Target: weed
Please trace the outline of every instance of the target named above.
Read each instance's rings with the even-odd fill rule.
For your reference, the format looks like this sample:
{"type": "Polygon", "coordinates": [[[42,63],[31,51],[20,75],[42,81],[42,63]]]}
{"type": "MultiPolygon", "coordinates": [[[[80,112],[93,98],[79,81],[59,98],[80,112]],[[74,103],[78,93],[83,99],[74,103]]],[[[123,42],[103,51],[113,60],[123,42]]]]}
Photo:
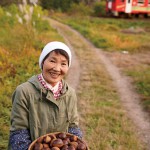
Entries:
{"type": "MultiPolygon", "coordinates": [[[[149,22],[150,20],[144,20],[126,19],[104,18],[98,18],[86,16],[82,17],[74,16],[75,17],[64,15],[62,16],[59,14],[58,20],[63,22],[64,23],[68,24],[77,30],[84,36],[92,42],[96,47],[101,48],[105,51],[114,52],[118,51],[119,52],[126,51],[132,55],[140,53],[145,53],[149,52],[150,47],[149,40],[150,42],[149,29],[149,22]]],[[[126,68],[122,68],[127,74],[127,75],[131,76],[134,81],[135,86],[137,87],[137,92],[142,95],[141,96],[144,102],[144,107],[149,108],[150,108],[149,102],[150,94],[149,88],[150,82],[150,77],[149,72],[150,68],[149,66],[149,62],[146,62],[147,66],[145,70],[142,66],[146,66],[145,65],[144,63],[140,65],[142,67],[129,66],[131,67],[130,69],[126,68]]],[[[57,16],[55,16],[55,19],[57,19],[57,16]]]]}
{"type": "Polygon", "coordinates": [[[40,72],[38,65],[38,60],[41,50],[46,43],[55,40],[63,40],[54,29],[52,29],[47,21],[43,21],[41,17],[37,17],[38,19],[34,16],[32,21],[36,20],[38,25],[36,27],[31,24],[33,23],[25,24],[21,24],[17,21],[16,17],[16,13],[19,12],[16,6],[10,6],[11,9],[6,8],[5,10],[0,7],[0,36],[3,38],[0,38],[0,88],[1,86],[0,95],[0,129],[1,127],[0,136],[0,149],[7,149],[9,133],[10,117],[12,103],[11,98],[14,91],[17,86],[23,82],[27,81],[30,77],[40,72]],[[6,12],[11,12],[11,16],[6,16],[6,12]]]}

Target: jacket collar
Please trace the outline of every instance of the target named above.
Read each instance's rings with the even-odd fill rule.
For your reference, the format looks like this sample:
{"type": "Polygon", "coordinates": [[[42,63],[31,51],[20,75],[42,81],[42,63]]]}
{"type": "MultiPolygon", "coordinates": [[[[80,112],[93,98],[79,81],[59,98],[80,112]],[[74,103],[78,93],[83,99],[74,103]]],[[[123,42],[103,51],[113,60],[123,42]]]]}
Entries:
{"type": "MultiPolygon", "coordinates": [[[[41,84],[38,79],[38,75],[35,75],[31,77],[28,81],[29,82],[35,86],[38,90],[44,92],[42,93],[47,94],[48,90],[45,89],[41,84]]],[[[62,94],[66,93],[68,90],[68,85],[63,79],[62,81],[63,87],[61,91],[62,94]]]]}

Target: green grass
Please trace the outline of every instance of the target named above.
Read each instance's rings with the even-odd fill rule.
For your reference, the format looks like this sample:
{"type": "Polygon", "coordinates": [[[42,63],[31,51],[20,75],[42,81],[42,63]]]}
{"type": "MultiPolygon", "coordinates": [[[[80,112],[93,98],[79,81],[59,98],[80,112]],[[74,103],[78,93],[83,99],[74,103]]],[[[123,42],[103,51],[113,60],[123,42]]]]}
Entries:
{"type": "Polygon", "coordinates": [[[92,42],[98,47],[108,51],[121,51],[125,50],[131,52],[131,53],[135,52],[148,51],[150,48],[149,40],[150,40],[149,32],[145,32],[138,34],[126,34],[122,32],[122,30],[127,29],[131,29],[132,27],[135,31],[141,29],[141,28],[146,30],[146,31],[150,29],[149,24],[150,20],[135,20],[129,19],[131,20],[124,19],[126,20],[121,19],[109,18],[95,18],[86,16],[82,17],[72,16],[74,17],[63,15],[61,17],[53,16],[60,21],[69,25],[77,30],[92,42]]]}
{"type": "MultiPolygon", "coordinates": [[[[85,132],[85,137],[91,150],[104,150],[108,149],[117,150],[121,149],[124,150],[132,150],[136,149],[137,150],[141,150],[143,149],[142,145],[136,136],[137,136],[134,128],[132,124],[128,118],[127,118],[126,114],[121,106],[119,99],[114,87],[113,88],[112,82],[107,74],[108,73],[103,70],[105,70],[104,66],[100,65],[95,62],[94,69],[92,65],[89,65],[89,62],[94,62],[93,57],[96,59],[96,56],[91,56],[88,60],[84,60],[84,66],[87,66],[86,72],[91,72],[90,79],[89,83],[90,82],[92,84],[87,84],[87,81],[85,81],[82,78],[85,75],[81,75],[81,82],[80,89],[81,93],[79,93],[79,105],[80,107],[79,112],[81,112],[83,129],[85,132]],[[85,101],[85,105],[81,105],[83,101],[84,103],[85,101]]],[[[85,51],[84,55],[87,55],[85,51]]],[[[83,55],[81,59],[84,59],[83,55]]]]}
{"type": "Polygon", "coordinates": [[[144,67],[144,68],[141,66],[137,66],[137,67],[133,69],[135,70],[129,70],[127,73],[127,75],[132,76],[130,77],[134,78],[136,86],[137,91],[140,93],[142,99],[142,103],[145,108],[149,111],[150,111],[150,68],[148,67],[144,67]]]}
{"type": "MultiPolygon", "coordinates": [[[[0,129],[1,127],[0,134],[0,149],[7,149],[9,133],[10,117],[11,108],[12,104],[11,97],[15,89],[19,84],[28,80],[32,76],[41,72],[38,65],[38,61],[41,50],[46,43],[54,40],[58,40],[63,41],[63,39],[57,32],[57,31],[50,27],[49,23],[46,21],[44,21],[40,18],[36,19],[37,24],[39,22],[38,26],[33,26],[31,22],[29,24],[23,23],[25,24],[20,24],[15,17],[15,12],[17,11],[10,11],[13,12],[11,17],[6,16],[6,10],[8,13],[10,9],[3,10],[5,9],[0,8],[0,37],[1,35],[0,42],[0,88],[1,86],[0,95],[0,129]]],[[[35,18],[35,14],[33,19],[32,17],[32,22],[35,18]]],[[[15,6],[13,9],[17,9],[15,6]]]]}
{"type": "Polygon", "coordinates": [[[92,50],[90,46],[86,43],[79,37],[68,29],[64,27],[60,32],[65,35],[65,37],[69,36],[69,42],[73,47],[75,52],[78,57],[80,64],[81,69],[80,82],[79,86],[77,90],[78,96],[78,107],[80,115],[80,126],[83,131],[84,135],[84,139],[88,145],[91,150],[105,150],[109,149],[114,150],[144,150],[144,145],[139,139],[135,128],[131,121],[127,116],[126,112],[125,112],[119,99],[118,95],[111,79],[106,70],[106,69],[97,56],[92,50]]]}
{"type": "MultiPolygon", "coordinates": [[[[131,54],[134,55],[142,53],[148,53],[149,56],[150,54],[150,26],[149,28],[150,19],[144,19],[146,20],[138,19],[127,19],[105,18],[97,18],[86,16],[82,17],[76,16],[70,16],[63,14],[58,14],[56,13],[53,17],[61,22],[67,24],[78,31],[85,37],[91,41],[96,47],[101,48],[105,51],[113,52],[117,52],[128,51],[130,55],[131,54]],[[121,32],[124,30],[131,30],[136,31],[140,30],[144,32],[136,34],[127,33],[121,32]]],[[[125,67],[121,68],[123,69],[125,74],[129,75],[133,80],[133,82],[136,87],[137,91],[141,96],[142,102],[145,108],[149,110],[150,112],[150,93],[149,89],[150,81],[150,74],[149,72],[150,68],[148,60],[147,62],[141,63],[140,67],[134,65],[130,65],[130,69],[125,67]],[[146,69],[144,69],[145,64],[146,65],[147,65],[146,69]]],[[[139,58],[144,61],[144,58],[139,58]]]]}
{"type": "MultiPolygon", "coordinates": [[[[82,73],[78,96],[79,96],[79,111],[81,114],[81,126],[84,131],[86,139],[91,150],[97,150],[101,147],[101,150],[111,149],[118,150],[143,150],[143,147],[141,143],[138,139],[133,127],[130,121],[127,117],[121,106],[116,90],[113,86],[110,78],[105,70],[104,66],[98,63],[97,64],[96,56],[92,54],[88,47],[81,47],[78,45],[80,40],[71,41],[82,64],[84,64],[82,73]],[[88,62],[93,62],[95,66],[93,69],[93,64],[88,62]]],[[[6,149],[8,141],[9,131],[9,126],[11,106],[11,96],[17,85],[25,81],[31,76],[40,72],[38,65],[38,59],[42,48],[48,41],[57,40],[63,41],[63,39],[55,30],[48,26],[48,22],[43,21],[39,18],[35,16],[32,18],[36,23],[40,22],[40,24],[34,27],[32,23],[26,24],[19,24],[15,18],[15,14],[17,11],[15,6],[14,8],[10,9],[13,15],[12,17],[7,17],[4,9],[0,8],[0,34],[2,38],[0,40],[0,88],[1,86],[0,95],[0,125],[1,129],[0,134],[0,149],[6,149]]],[[[103,43],[103,47],[107,50],[114,51],[115,46],[113,48],[112,46],[108,39],[107,39],[111,34],[119,41],[120,39],[126,41],[126,38],[120,33],[116,36],[114,31],[120,31],[121,28],[128,28],[128,26],[119,22],[115,22],[115,20],[106,20],[105,22],[97,18],[94,19],[90,18],[86,18],[82,19],[74,18],[74,21],[69,18],[61,18],[67,23],[74,24],[73,26],[80,31],[90,39],[91,37],[100,47],[103,43]],[[106,38],[104,31],[110,35],[106,38]],[[117,38],[121,34],[118,40],[117,38]],[[107,31],[109,28],[110,32],[107,31]]],[[[146,24],[137,22],[137,26],[143,26],[146,28],[150,28],[146,24]]],[[[143,47],[149,48],[148,44],[144,43],[143,47]]],[[[145,37],[142,33],[141,37],[143,42],[145,37]]],[[[71,38],[76,36],[69,34],[67,35],[71,38]]],[[[35,11],[41,13],[41,9],[35,11]]],[[[134,76],[134,73],[130,72],[130,75],[134,76]]],[[[146,37],[148,41],[150,37],[146,37]]],[[[135,25],[135,22],[130,25],[135,25]]],[[[132,36],[128,39],[132,39],[132,36]]],[[[112,44],[115,45],[115,42],[112,44]]]]}

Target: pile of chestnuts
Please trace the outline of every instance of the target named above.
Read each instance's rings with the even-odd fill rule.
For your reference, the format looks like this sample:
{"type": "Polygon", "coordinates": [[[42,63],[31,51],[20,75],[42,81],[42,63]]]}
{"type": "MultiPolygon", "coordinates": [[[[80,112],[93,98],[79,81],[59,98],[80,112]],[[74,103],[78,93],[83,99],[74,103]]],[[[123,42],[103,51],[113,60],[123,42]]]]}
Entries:
{"type": "Polygon", "coordinates": [[[53,133],[47,134],[43,136],[39,137],[39,138],[32,142],[28,150],[88,150],[87,146],[84,141],[80,139],[76,136],[75,135],[63,132],[59,132],[57,133],[53,133]]]}

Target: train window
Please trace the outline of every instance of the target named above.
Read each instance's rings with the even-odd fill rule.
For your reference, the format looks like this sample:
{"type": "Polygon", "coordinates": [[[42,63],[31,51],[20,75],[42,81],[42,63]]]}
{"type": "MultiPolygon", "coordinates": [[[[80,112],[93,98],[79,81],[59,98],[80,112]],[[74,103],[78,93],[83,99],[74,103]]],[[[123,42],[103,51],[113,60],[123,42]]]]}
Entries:
{"type": "Polygon", "coordinates": [[[144,0],[138,0],[138,2],[137,0],[138,4],[144,4],[144,0]]]}
{"type": "Polygon", "coordinates": [[[121,0],[121,2],[124,2],[126,0],[121,0]]]}
{"type": "Polygon", "coordinates": [[[130,0],[128,0],[128,3],[130,3],[130,0]]]}

